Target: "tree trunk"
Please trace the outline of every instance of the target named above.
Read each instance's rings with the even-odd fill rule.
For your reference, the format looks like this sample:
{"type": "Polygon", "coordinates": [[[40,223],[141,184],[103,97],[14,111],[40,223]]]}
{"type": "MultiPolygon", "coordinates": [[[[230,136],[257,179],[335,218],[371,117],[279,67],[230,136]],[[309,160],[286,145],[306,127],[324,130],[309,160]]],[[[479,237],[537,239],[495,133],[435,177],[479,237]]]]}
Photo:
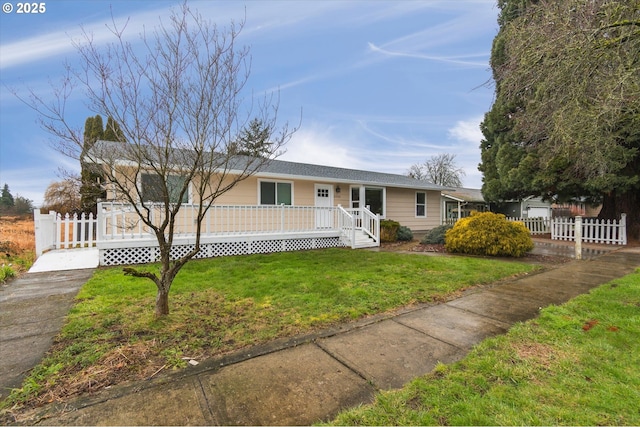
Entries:
{"type": "Polygon", "coordinates": [[[155,313],[156,318],[165,316],[169,314],[169,290],[164,290],[159,288],[156,296],[155,313]]]}
{"type": "Polygon", "coordinates": [[[631,191],[620,194],[614,191],[604,196],[601,211],[597,218],[604,219],[614,219],[619,220],[622,213],[627,213],[627,238],[640,243],[640,196],[635,191],[631,191]]]}

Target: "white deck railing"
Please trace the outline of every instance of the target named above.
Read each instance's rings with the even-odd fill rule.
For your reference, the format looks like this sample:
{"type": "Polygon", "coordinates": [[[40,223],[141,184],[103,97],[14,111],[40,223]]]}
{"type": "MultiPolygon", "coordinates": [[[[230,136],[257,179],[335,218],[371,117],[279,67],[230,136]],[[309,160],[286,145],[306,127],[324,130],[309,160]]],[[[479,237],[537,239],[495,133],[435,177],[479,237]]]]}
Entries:
{"type": "Polygon", "coordinates": [[[34,212],[35,235],[36,249],[36,256],[41,255],[45,250],[54,249],[65,249],[97,246],[97,239],[98,221],[90,212],[88,215],[83,213],[79,215],[75,214],[71,215],[67,214],[64,216],[55,212],[51,212],[47,214],[41,214],[37,208],[34,212]]]}
{"type": "MultiPolygon", "coordinates": [[[[338,207],[327,207],[272,205],[243,206],[235,205],[212,205],[206,213],[201,224],[201,235],[263,234],[306,232],[331,229],[337,229],[340,223],[338,207]]],[[[98,240],[131,239],[153,237],[152,231],[142,221],[131,205],[116,203],[100,203],[99,208],[100,227],[98,240]]],[[[179,236],[195,235],[196,230],[198,205],[183,205],[175,219],[174,235],[179,236]]],[[[149,217],[154,224],[160,224],[166,217],[160,205],[149,207],[149,217]]]]}
{"type": "MultiPolygon", "coordinates": [[[[201,236],[205,237],[279,235],[310,235],[315,233],[336,231],[346,246],[355,247],[355,232],[360,229],[371,238],[373,243],[379,244],[379,218],[367,209],[344,209],[340,206],[336,207],[252,205],[247,206],[227,205],[214,205],[206,212],[201,225],[201,236]]],[[[103,202],[98,204],[98,213],[95,219],[92,214],[70,215],[62,216],[54,212],[47,214],[34,213],[36,233],[36,256],[42,254],[44,250],[106,245],[113,248],[115,242],[120,241],[123,247],[127,246],[126,241],[151,241],[155,239],[153,232],[140,218],[134,206],[128,204],[112,202],[103,202]]],[[[174,239],[187,238],[196,236],[198,205],[182,205],[175,220],[174,239]]],[[[166,217],[161,205],[153,205],[145,207],[136,207],[148,211],[152,224],[161,224],[166,217]]]]}

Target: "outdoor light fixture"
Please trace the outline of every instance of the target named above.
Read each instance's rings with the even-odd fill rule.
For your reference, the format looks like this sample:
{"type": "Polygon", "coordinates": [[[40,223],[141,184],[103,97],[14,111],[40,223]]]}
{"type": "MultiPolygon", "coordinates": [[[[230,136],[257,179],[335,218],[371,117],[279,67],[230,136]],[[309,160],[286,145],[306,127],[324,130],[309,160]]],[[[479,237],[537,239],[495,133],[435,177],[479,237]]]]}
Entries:
{"type": "Polygon", "coordinates": [[[336,193],[340,193],[341,191],[341,189],[339,185],[336,187],[336,193]]]}

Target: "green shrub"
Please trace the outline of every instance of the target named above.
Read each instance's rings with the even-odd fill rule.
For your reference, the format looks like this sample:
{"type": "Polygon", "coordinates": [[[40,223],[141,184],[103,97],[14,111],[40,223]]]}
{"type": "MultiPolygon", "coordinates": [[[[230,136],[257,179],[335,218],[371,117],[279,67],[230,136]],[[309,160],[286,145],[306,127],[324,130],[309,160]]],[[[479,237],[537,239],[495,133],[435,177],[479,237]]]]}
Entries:
{"type": "Polygon", "coordinates": [[[380,236],[381,242],[395,242],[397,239],[397,233],[400,226],[399,222],[391,220],[380,220],[380,236]]]}
{"type": "Polygon", "coordinates": [[[16,273],[10,265],[4,265],[0,266],[0,283],[4,283],[7,279],[14,277],[16,273]]]}
{"type": "Polygon", "coordinates": [[[396,237],[398,241],[409,241],[413,240],[413,234],[410,228],[400,225],[397,231],[396,237]]]}
{"type": "Polygon", "coordinates": [[[445,247],[448,252],[456,252],[477,255],[506,256],[519,257],[523,256],[534,247],[529,231],[522,222],[513,222],[507,221],[504,215],[487,212],[482,213],[474,213],[469,217],[458,220],[453,228],[446,232],[445,239],[445,247]]]}
{"type": "Polygon", "coordinates": [[[445,224],[446,225],[441,225],[430,230],[427,233],[421,241],[422,244],[445,244],[445,233],[453,227],[453,225],[449,225],[445,224]]]}

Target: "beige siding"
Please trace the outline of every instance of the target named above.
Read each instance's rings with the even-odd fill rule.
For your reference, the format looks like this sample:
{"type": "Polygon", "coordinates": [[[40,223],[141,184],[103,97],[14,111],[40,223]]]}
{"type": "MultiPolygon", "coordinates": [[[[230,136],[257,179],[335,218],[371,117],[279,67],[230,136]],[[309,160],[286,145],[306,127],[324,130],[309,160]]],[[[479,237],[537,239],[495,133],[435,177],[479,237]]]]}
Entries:
{"type": "Polygon", "coordinates": [[[402,225],[408,227],[414,231],[422,231],[429,230],[440,225],[440,191],[426,191],[426,217],[416,217],[416,208],[415,203],[416,197],[416,193],[423,190],[396,188],[387,188],[386,195],[387,199],[386,204],[387,209],[386,214],[386,219],[397,221],[402,225]]]}
{"type": "Polygon", "coordinates": [[[315,184],[326,184],[332,186],[332,194],[334,206],[341,205],[345,207],[349,207],[349,186],[346,184],[339,185],[341,190],[340,193],[336,193],[337,184],[329,182],[298,180],[293,180],[269,178],[259,178],[254,176],[247,179],[238,184],[231,190],[217,199],[216,204],[221,205],[254,205],[258,204],[258,182],[263,180],[266,181],[291,182],[293,187],[293,204],[297,206],[315,206],[315,184]]]}
{"type": "MultiPolygon", "coordinates": [[[[219,196],[214,205],[237,205],[254,206],[259,204],[259,181],[263,180],[267,181],[288,182],[292,183],[293,195],[293,206],[315,206],[315,184],[325,184],[333,186],[331,192],[334,206],[341,205],[346,208],[350,207],[350,186],[347,182],[338,184],[334,182],[266,178],[260,178],[256,176],[252,176],[238,183],[228,192],[219,196]],[[340,186],[340,192],[335,191],[340,186]]],[[[386,219],[391,219],[399,222],[415,231],[421,231],[428,230],[440,225],[440,191],[426,191],[427,197],[426,218],[418,218],[415,214],[416,208],[415,204],[416,192],[421,190],[386,187],[386,219]]],[[[113,198],[115,194],[110,190],[109,197],[113,198]]]]}

